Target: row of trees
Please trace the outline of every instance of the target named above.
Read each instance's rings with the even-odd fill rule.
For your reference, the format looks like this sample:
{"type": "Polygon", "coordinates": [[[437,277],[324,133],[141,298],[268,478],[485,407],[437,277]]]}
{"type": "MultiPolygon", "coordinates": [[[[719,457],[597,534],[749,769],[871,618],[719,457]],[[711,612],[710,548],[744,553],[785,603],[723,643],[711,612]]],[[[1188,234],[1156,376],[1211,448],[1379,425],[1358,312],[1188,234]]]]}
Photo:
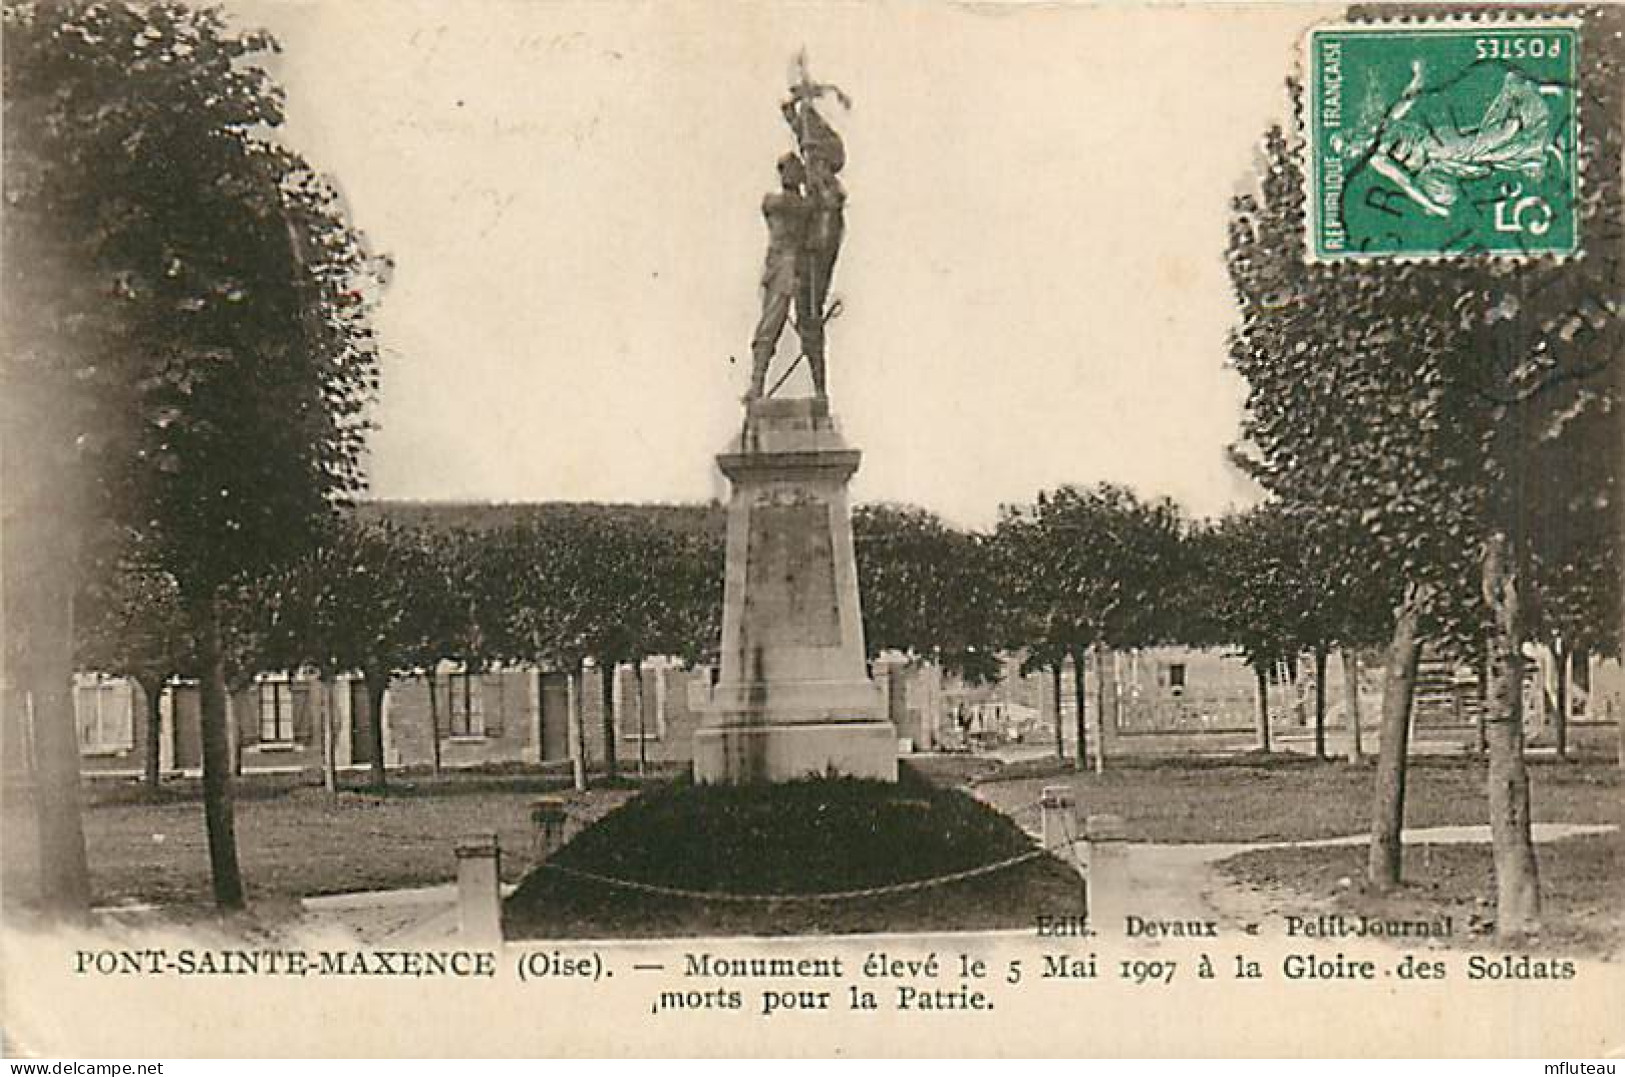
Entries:
{"type": "MultiPolygon", "coordinates": [[[[1574,208],[1587,252],[1574,260],[1492,258],[1472,251],[1433,262],[1308,265],[1302,254],[1306,190],[1303,146],[1279,127],[1266,133],[1256,192],[1235,200],[1227,256],[1240,314],[1230,356],[1249,386],[1239,460],[1290,515],[1322,522],[1328,535],[1359,536],[1357,572],[1379,581],[1393,603],[1369,877],[1379,889],[1398,883],[1409,696],[1420,646],[1425,638],[1482,662],[1487,672],[1488,789],[1501,931],[1516,934],[1535,926],[1540,907],[1521,719],[1522,643],[1539,637],[1560,647],[1618,645],[1621,618],[1618,539],[1625,512],[1618,485],[1625,324],[1619,301],[1621,193],[1622,14],[1616,8],[1583,9],[1578,138],[1586,182],[1574,208]]],[[[1302,107],[1301,86],[1289,86],[1294,106],[1302,107]]]]}
{"type": "MultiPolygon", "coordinates": [[[[931,660],[972,680],[997,676],[1002,655],[1015,652],[1059,681],[1069,658],[1077,681],[1077,751],[1081,765],[1089,743],[1082,673],[1102,652],[1168,643],[1234,647],[1259,675],[1261,746],[1269,747],[1264,679],[1275,666],[1307,653],[1317,660],[1316,749],[1324,752],[1326,658],[1335,648],[1366,646],[1391,634],[1396,585],[1370,570],[1369,542],[1274,502],[1212,522],[1191,522],[1168,500],[1143,501],[1124,487],[1104,485],[1043,491],[1031,504],[1006,507],[996,527],[986,532],[959,530],[924,510],[886,505],[861,506],[853,520],[870,655],[893,651],[931,660]]],[[[484,528],[405,524],[376,509],[333,515],[299,559],[239,578],[214,606],[220,641],[217,663],[222,692],[239,690],[262,671],[312,670],[329,683],[342,672],[360,675],[376,715],[393,677],[452,659],[475,671],[496,664],[536,664],[572,673],[579,701],[588,659],[606,669],[654,655],[707,660],[719,636],[722,566],[719,508],[703,514],[698,526],[675,527],[655,513],[586,506],[554,506],[484,528]]],[[[80,600],[77,664],[133,677],[154,707],[163,684],[175,675],[206,679],[207,669],[178,580],[148,566],[126,562],[80,600]]],[[[242,893],[233,845],[216,859],[217,895],[242,893]]],[[[1593,633],[1607,630],[1560,591],[1546,607],[1593,633]]],[[[386,784],[381,724],[373,722],[372,781],[386,784]]],[[[578,783],[586,781],[579,710],[570,721],[578,783]]],[[[603,766],[614,775],[617,737],[606,727],[603,766]]],[[[322,729],[328,783],[334,786],[332,729],[322,729]]],[[[147,781],[158,783],[156,744],[147,744],[147,781]]],[[[605,726],[613,720],[605,677],[605,726]]]]}
{"type": "MultiPolygon", "coordinates": [[[[1101,652],[1167,643],[1235,648],[1259,677],[1261,748],[1269,748],[1265,679],[1277,665],[1308,653],[1316,662],[1316,754],[1324,753],[1326,661],[1336,648],[1349,652],[1393,637],[1402,581],[1379,572],[1373,538],[1277,500],[1212,522],[1188,521],[1169,500],[1145,501],[1120,486],[1045,490],[1030,505],[1010,506],[988,532],[958,530],[925,510],[885,505],[860,506],[853,521],[870,654],[897,652],[933,660],[971,680],[997,676],[1002,654],[1017,652],[1058,680],[1068,658],[1079,681],[1076,748],[1081,765],[1088,740],[1082,672],[1101,652]]],[[[362,677],[376,715],[393,677],[453,659],[476,671],[494,664],[535,664],[572,672],[579,701],[587,659],[606,669],[654,655],[706,660],[719,635],[722,562],[718,508],[699,527],[673,527],[653,514],[556,505],[488,528],[409,526],[380,511],[334,515],[302,558],[238,584],[218,605],[221,682],[235,692],[261,671],[311,669],[326,681],[348,672],[362,677]]],[[[203,676],[199,647],[176,580],[150,568],[127,564],[81,600],[77,664],[133,677],[153,707],[171,676],[203,676]]],[[[1604,571],[1580,588],[1556,586],[1543,594],[1542,618],[1527,638],[1590,650],[1610,641],[1604,571]]],[[[373,782],[386,783],[381,724],[374,722],[373,782]]],[[[606,728],[604,766],[614,774],[616,736],[606,728]]],[[[578,711],[570,725],[578,767],[584,754],[578,711]]],[[[147,744],[147,781],[158,783],[156,744],[147,744]]],[[[332,730],[322,730],[332,784],[332,730]]],[[[236,872],[233,854],[216,863],[217,870],[236,872]]]]}
{"type": "MultiPolygon", "coordinates": [[[[860,506],[853,521],[870,656],[892,651],[929,659],[973,681],[998,675],[1001,654],[1020,652],[1028,666],[1059,676],[1068,659],[1079,677],[1100,652],[1169,643],[1235,647],[1263,681],[1278,665],[1312,654],[1323,687],[1326,661],[1335,649],[1367,646],[1387,638],[1397,586],[1374,573],[1360,539],[1275,502],[1210,523],[1188,521],[1170,500],[1144,501],[1120,486],[1043,491],[1032,504],[1008,507],[991,532],[964,531],[921,509],[884,505],[860,506]]],[[[385,508],[335,515],[303,556],[254,578],[242,577],[219,609],[224,683],[235,692],[262,671],[310,670],[327,681],[344,672],[360,675],[377,713],[392,676],[452,660],[475,672],[496,664],[531,664],[578,673],[589,658],[606,668],[656,655],[701,661],[716,644],[721,596],[720,509],[697,510],[686,527],[641,510],[557,505],[481,527],[405,523],[385,508]]],[[[199,649],[175,579],[147,566],[127,563],[82,597],[77,632],[77,665],[130,676],[142,685],[151,706],[172,676],[201,677],[199,649]]],[[[1563,646],[1595,646],[1594,594],[1558,591],[1544,607],[1566,630],[1563,646]]],[[[1317,751],[1324,752],[1325,699],[1316,694],[1317,751]]],[[[385,783],[381,751],[374,751],[375,782],[385,783]]],[[[156,752],[148,751],[148,780],[157,783],[156,752]]],[[[1261,712],[1262,747],[1269,748],[1267,712],[1261,712]]],[[[1079,758],[1089,738],[1080,712],[1079,758]]]]}

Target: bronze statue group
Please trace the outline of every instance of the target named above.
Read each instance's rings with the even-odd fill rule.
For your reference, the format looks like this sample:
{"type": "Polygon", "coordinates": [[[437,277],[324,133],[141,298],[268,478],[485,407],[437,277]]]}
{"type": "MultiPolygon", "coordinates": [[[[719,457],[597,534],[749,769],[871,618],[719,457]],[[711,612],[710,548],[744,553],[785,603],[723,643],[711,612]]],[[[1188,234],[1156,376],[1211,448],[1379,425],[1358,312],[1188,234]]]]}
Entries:
{"type": "MultiPolygon", "coordinates": [[[[806,73],[804,58],[798,58],[799,76],[781,110],[796,139],[797,151],[784,154],[777,162],[781,189],[764,196],[762,210],[770,234],[762,281],[762,310],[752,341],[752,373],[747,402],[772,394],[766,383],[769,367],[792,309],[802,357],[807,360],[816,397],[827,397],[824,327],[833,310],[825,307],[843,232],[845,193],[838,176],[845,164],[845,149],[840,137],[818,111],[814,102],[828,93],[848,108],[851,102],[836,86],[813,83],[806,73]]],[[[794,369],[793,363],[772,387],[776,389],[794,369]]]]}

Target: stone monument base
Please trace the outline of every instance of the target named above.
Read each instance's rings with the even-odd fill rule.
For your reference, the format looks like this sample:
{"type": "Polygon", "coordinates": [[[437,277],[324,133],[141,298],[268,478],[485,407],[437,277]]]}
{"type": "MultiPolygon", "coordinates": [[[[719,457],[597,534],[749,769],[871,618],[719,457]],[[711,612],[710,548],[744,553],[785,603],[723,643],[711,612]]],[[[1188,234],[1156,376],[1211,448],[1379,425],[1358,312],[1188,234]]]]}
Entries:
{"type": "Polygon", "coordinates": [[[896,730],[891,722],[868,721],[788,725],[699,728],[694,734],[694,776],[700,784],[733,784],[759,782],[784,782],[836,773],[844,776],[893,782],[897,780],[896,730]]]}
{"type": "Polygon", "coordinates": [[[847,488],[861,456],[843,440],[823,398],[751,401],[741,433],[717,461],[730,481],[720,676],[693,744],[695,781],[705,785],[793,781],[831,773],[885,781],[897,781],[897,739],[880,690],[868,674],[847,488]]]}

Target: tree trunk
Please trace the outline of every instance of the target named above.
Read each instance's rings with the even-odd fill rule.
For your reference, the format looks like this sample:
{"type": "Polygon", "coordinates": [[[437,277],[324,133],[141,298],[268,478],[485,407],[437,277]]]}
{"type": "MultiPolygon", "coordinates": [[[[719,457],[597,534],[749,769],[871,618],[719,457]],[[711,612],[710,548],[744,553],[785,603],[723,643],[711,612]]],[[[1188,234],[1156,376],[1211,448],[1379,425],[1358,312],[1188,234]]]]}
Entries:
{"type": "Polygon", "coordinates": [[[1476,748],[1478,755],[1483,756],[1487,750],[1487,741],[1486,718],[1489,706],[1489,687],[1491,680],[1490,645],[1486,640],[1480,665],[1477,688],[1479,706],[1475,720],[1476,748]]]}
{"type": "Polygon", "coordinates": [[[1405,787],[1412,703],[1421,650],[1418,628],[1422,596],[1412,588],[1396,613],[1395,625],[1385,661],[1380,738],[1372,801],[1372,829],[1368,855],[1367,882],[1375,891],[1384,892],[1399,886],[1401,875],[1405,787]]]}
{"type": "Polygon", "coordinates": [[[204,808],[215,903],[223,910],[241,910],[245,903],[235,838],[233,791],[234,777],[233,745],[228,726],[228,695],[221,644],[219,613],[212,595],[198,611],[197,635],[201,673],[201,743],[204,808]]]}
{"type": "Polygon", "coordinates": [[[1615,720],[1617,748],[1617,760],[1620,771],[1625,771],[1625,700],[1621,700],[1621,706],[1615,710],[1615,720]]]}
{"type": "Polygon", "coordinates": [[[143,732],[143,782],[149,793],[155,795],[159,792],[161,781],[160,761],[162,742],[162,695],[167,677],[161,674],[155,675],[140,674],[134,678],[144,695],[145,707],[145,726],[143,732]]]}
{"type": "Polygon", "coordinates": [[[636,695],[638,739],[638,775],[641,779],[647,775],[647,734],[645,716],[645,687],[642,660],[634,662],[633,666],[636,695]]]}
{"type": "Polygon", "coordinates": [[[1363,763],[1364,754],[1362,736],[1359,690],[1360,668],[1358,653],[1354,647],[1343,647],[1340,652],[1345,682],[1345,705],[1351,740],[1349,755],[1350,762],[1363,763]]]}
{"type": "Polygon", "coordinates": [[[1052,686],[1056,757],[1064,762],[1066,758],[1063,727],[1061,697],[1063,680],[1062,661],[1058,659],[1050,665],[1052,686]]]}
{"type": "MultiPolygon", "coordinates": [[[[1616,631],[1615,656],[1625,671],[1625,557],[1617,557],[1615,567],[1619,575],[1614,614],[1616,631]]],[[[1616,701],[1615,717],[1618,764],[1621,771],[1625,773],[1625,692],[1616,701]]],[[[1618,452],[1616,459],[1625,458],[1625,418],[1621,408],[1615,407],[1613,422],[1618,452]]],[[[1617,359],[1611,363],[1614,379],[1615,401],[1625,401],[1625,363],[1617,359]]],[[[1615,534],[1625,534],[1625,497],[1614,496],[1612,500],[1616,517],[1615,534]]]]}
{"type": "Polygon", "coordinates": [[[30,651],[23,683],[32,700],[32,734],[34,749],[33,793],[36,820],[40,909],[48,919],[77,923],[89,917],[90,885],[82,823],[80,758],[74,701],[72,605],[68,587],[55,588],[43,581],[29,587],[38,603],[30,610],[28,638],[23,645],[30,651]]]}
{"type": "MultiPolygon", "coordinates": [[[[34,790],[37,778],[33,768],[33,753],[27,728],[30,705],[23,672],[14,662],[0,658],[0,895],[7,895],[14,908],[37,904],[38,859],[35,846],[34,790]]],[[[0,655],[5,655],[6,648],[0,646],[0,655]]]]}
{"type": "Polygon", "coordinates": [[[1094,742],[1094,751],[1095,771],[1098,775],[1104,771],[1108,694],[1107,686],[1109,677],[1115,682],[1114,658],[1111,651],[1102,647],[1096,651],[1096,669],[1097,703],[1095,711],[1096,734],[1094,742]]]}
{"type": "Polygon", "coordinates": [[[338,791],[337,768],[337,749],[335,725],[336,707],[335,679],[331,673],[324,671],[321,678],[323,697],[322,719],[320,729],[322,756],[323,785],[331,804],[336,804],[338,791]]]}
{"type": "Polygon", "coordinates": [[[222,674],[222,684],[224,697],[225,727],[231,773],[235,777],[241,777],[243,772],[243,740],[239,726],[240,717],[237,713],[233,697],[235,691],[222,674]]]}
{"type": "Polygon", "coordinates": [[[1483,592],[1494,622],[1491,656],[1490,706],[1486,721],[1489,756],[1488,793],[1497,896],[1497,935],[1505,938],[1526,934],[1538,924],[1540,909],[1538,872],[1532,839],[1528,776],[1524,760],[1522,694],[1524,661],[1521,652],[1521,566],[1514,539],[1504,531],[1496,531],[1486,541],[1483,565],[1483,592]]]}
{"type": "Polygon", "coordinates": [[[1555,711],[1553,721],[1554,744],[1556,757],[1560,760],[1568,759],[1569,675],[1570,652],[1561,642],[1554,642],[1552,647],[1555,681],[1555,711]]]}
{"type": "Polygon", "coordinates": [[[1328,649],[1323,646],[1314,649],[1315,684],[1314,689],[1314,750],[1317,760],[1326,759],[1326,679],[1328,660],[1328,649]]]}
{"type": "Polygon", "coordinates": [[[604,743],[603,751],[607,778],[612,781],[618,777],[618,762],[614,705],[614,693],[617,665],[614,660],[605,660],[600,663],[601,721],[604,743]]]}
{"type": "Polygon", "coordinates": [[[1074,692],[1076,701],[1075,714],[1076,758],[1076,769],[1081,773],[1087,769],[1087,748],[1088,740],[1086,732],[1086,662],[1087,650],[1081,650],[1073,654],[1074,666],[1074,692]]]}
{"type": "MultiPolygon", "coordinates": [[[[80,757],[73,683],[75,651],[73,598],[79,584],[81,535],[88,533],[92,518],[84,465],[74,444],[74,401],[80,395],[54,359],[46,361],[17,346],[45,324],[9,292],[3,307],[6,353],[0,369],[0,521],[0,671],[7,690],[0,706],[22,704],[22,713],[13,716],[12,735],[32,745],[32,773],[27,775],[32,801],[40,908],[47,918],[78,923],[88,918],[91,895],[82,824],[80,757]]],[[[0,855],[0,864],[12,865],[5,883],[16,881],[16,857],[0,855]]],[[[12,804],[4,805],[6,834],[15,834],[12,804]]],[[[5,778],[14,778],[23,769],[5,758],[5,778]]]]}
{"type": "Polygon", "coordinates": [[[370,714],[369,736],[371,743],[371,778],[373,787],[380,791],[387,788],[387,769],[385,757],[384,718],[384,703],[389,685],[390,675],[388,670],[363,670],[363,676],[370,714]]]}
{"type": "Polygon", "coordinates": [[[433,663],[429,663],[425,674],[429,695],[429,704],[431,723],[431,762],[432,774],[437,778],[441,776],[443,764],[443,750],[441,740],[441,724],[438,703],[438,679],[433,663]]]}
{"type": "Polygon", "coordinates": [[[572,768],[573,785],[577,792],[585,792],[589,789],[585,755],[584,712],[583,696],[585,689],[584,668],[578,663],[569,676],[570,688],[567,710],[567,730],[572,768]]]}
{"type": "Polygon", "coordinates": [[[1257,749],[1266,754],[1272,751],[1272,743],[1268,691],[1268,681],[1266,665],[1261,662],[1254,666],[1256,689],[1256,715],[1257,749]]]}

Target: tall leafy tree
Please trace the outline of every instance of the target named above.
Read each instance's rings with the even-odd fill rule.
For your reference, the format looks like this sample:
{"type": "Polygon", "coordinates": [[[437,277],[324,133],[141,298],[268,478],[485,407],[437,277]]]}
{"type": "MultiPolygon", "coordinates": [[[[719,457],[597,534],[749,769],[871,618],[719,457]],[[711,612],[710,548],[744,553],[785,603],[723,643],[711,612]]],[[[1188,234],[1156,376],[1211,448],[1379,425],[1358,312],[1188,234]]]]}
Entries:
{"type": "Polygon", "coordinates": [[[1340,645],[1362,646],[1386,633],[1395,584],[1374,572],[1356,530],[1314,506],[1292,505],[1273,500],[1221,520],[1193,536],[1194,570],[1200,576],[1191,586],[1207,608],[1207,618],[1196,634],[1209,642],[1237,646],[1258,680],[1260,748],[1271,748],[1267,709],[1268,672],[1308,651],[1315,659],[1315,748],[1317,756],[1325,755],[1326,667],[1331,650],[1340,645]]]}
{"type": "Polygon", "coordinates": [[[1273,747],[1267,684],[1272,671],[1301,652],[1308,627],[1308,608],[1314,599],[1301,580],[1302,550],[1295,522],[1276,504],[1266,504],[1243,513],[1226,516],[1197,538],[1211,620],[1209,629],[1215,641],[1234,646],[1253,672],[1256,682],[1258,749],[1267,752],[1273,747]]]}
{"type": "Polygon", "coordinates": [[[1548,647],[1554,660],[1552,730],[1557,757],[1568,757],[1569,664],[1587,661],[1590,654],[1618,650],[1620,575],[1616,570],[1624,553],[1613,503],[1618,497],[1621,456],[1613,450],[1615,415],[1594,412],[1581,416],[1557,415],[1555,421],[1574,425],[1537,447],[1533,465],[1540,473],[1565,475],[1568,481],[1558,484],[1538,483],[1530,493],[1532,602],[1528,620],[1530,639],[1548,647]]]}
{"type": "Polygon", "coordinates": [[[876,504],[859,506],[852,515],[866,645],[872,657],[887,649],[937,661],[945,669],[976,681],[996,675],[996,588],[985,537],[954,528],[929,511],[910,506],[876,504]]]}
{"type": "Polygon", "coordinates": [[[593,516],[572,511],[519,521],[504,531],[492,554],[495,563],[507,566],[512,598],[509,615],[504,623],[508,649],[525,658],[566,671],[571,681],[571,709],[568,719],[570,750],[577,789],[587,788],[586,733],[583,725],[585,666],[604,646],[604,621],[615,613],[601,604],[597,581],[599,542],[602,535],[593,516]]]}
{"type": "Polygon", "coordinates": [[[1539,900],[1521,716],[1522,643],[1527,634],[1532,490],[1541,482],[1563,482],[1564,477],[1533,472],[1538,446],[1563,434],[1552,422],[1559,414],[1611,409],[1607,369],[1619,347],[1620,14],[1615,10],[1587,10],[1581,52],[1582,159],[1589,178],[1577,209],[1589,256],[1568,262],[1522,262],[1471,256],[1425,264],[1306,265],[1302,258],[1303,194],[1301,151],[1277,129],[1267,135],[1258,194],[1237,200],[1228,257],[1242,314],[1230,354],[1250,386],[1244,430],[1256,476],[1286,501],[1323,505],[1355,517],[1407,586],[1388,660],[1394,691],[1387,692],[1374,812],[1371,881],[1381,887],[1397,881],[1408,675],[1414,670],[1418,633],[1425,627],[1448,639],[1489,638],[1488,791],[1495,855],[1499,930],[1517,934],[1537,921],[1539,900]]]}
{"type": "Polygon", "coordinates": [[[683,534],[666,531],[651,564],[659,574],[653,583],[660,588],[661,598],[649,630],[647,650],[651,653],[669,656],[691,664],[715,661],[720,644],[725,550],[721,536],[707,532],[683,534]]]}
{"type": "Polygon", "coordinates": [[[40,282],[14,294],[12,278],[25,276],[8,257],[7,297],[27,302],[48,289],[47,305],[26,314],[8,369],[70,421],[36,453],[68,473],[75,536],[103,520],[121,524],[131,559],[173,577],[197,643],[202,690],[205,809],[216,902],[227,909],[245,903],[235,847],[221,621],[222,598],[242,581],[284,561],[312,538],[334,504],[360,487],[365,408],[376,383],[376,347],[369,324],[369,286],[383,271],[349,224],[334,189],[278,139],[283,95],[258,61],[275,45],[264,35],[234,32],[217,12],[171,3],[136,5],[70,2],[6,8],[7,241],[44,271],[40,282]]]}
{"type": "Polygon", "coordinates": [[[114,570],[89,589],[76,624],[78,666],[130,678],[141,688],[144,703],[143,744],[144,783],[154,793],[160,786],[161,699],[166,685],[174,677],[194,671],[196,655],[175,581],[165,574],[128,567],[114,570]]]}
{"type": "Polygon", "coordinates": [[[1103,647],[1122,648],[1145,646],[1171,639],[1182,558],[1184,522],[1175,503],[1166,499],[1144,501],[1125,487],[1105,483],[1089,488],[1066,486],[1039,494],[1033,505],[1006,509],[994,538],[1001,548],[1005,592],[1013,606],[1012,625],[1018,637],[1044,656],[1054,672],[1070,657],[1075,677],[1077,757],[1081,765],[1086,753],[1084,672],[1088,659],[1103,647]]]}
{"type": "Polygon", "coordinates": [[[418,532],[386,522],[344,516],[336,519],[305,558],[284,575],[285,587],[279,602],[280,650],[285,668],[312,667],[326,686],[342,672],[354,671],[360,674],[368,702],[372,784],[379,789],[387,786],[382,717],[385,696],[395,672],[411,665],[420,651],[423,608],[435,600],[433,569],[425,538],[418,532]]]}
{"type": "Polygon", "coordinates": [[[585,785],[585,732],[581,725],[585,663],[591,658],[600,671],[601,732],[605,767],[612,776],[619,768],[613,700],[615,670],[624,662],[640,671],[643,659],[659,654],[697,662],[713,656],[720,629],[723,549],[720,537],[706,528],[683,527],[678,520],[627,516],[587,505],[521,519],[487,536],[481,548],[502,601],[491,603],[490,631],[504,656],[568,671],[574,685],[570,732],[578,785],[585,785]]]}
{"type": "MultiPolygon", "coordinates": [[[[439,662],[462,653],[469,635],[470,608],[465,594],[469,571],[465,555],[472,544],[460,534],[439,532],[424,526],[406,528],[404,536],[416,547],[408,603],[402,623],[398,626],[401,661],[404,667],[422,669],[427,684],[430,710],[431,767],[437,777],[442,771],[442,732],[445,727],[440,711],[439,662]]],[[[484,545],[495,545],[488,538],[484,545]]]]}

